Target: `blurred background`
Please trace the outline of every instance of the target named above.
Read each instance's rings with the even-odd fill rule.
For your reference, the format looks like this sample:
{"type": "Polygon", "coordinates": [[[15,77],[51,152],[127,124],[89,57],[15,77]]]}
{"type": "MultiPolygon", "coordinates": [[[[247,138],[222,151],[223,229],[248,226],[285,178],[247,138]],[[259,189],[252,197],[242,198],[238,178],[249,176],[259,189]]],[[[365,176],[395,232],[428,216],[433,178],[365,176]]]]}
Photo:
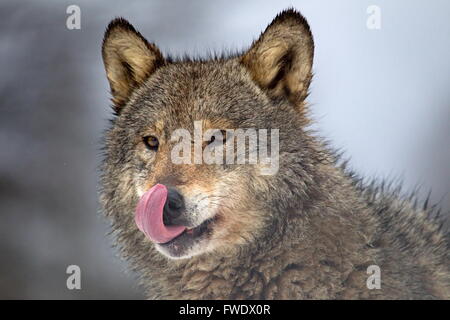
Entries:
{"type": "Polygon", "coordinates": [[[316,50],[310,100],[317,130],[350,158],[351,167],[366,177],[403,179],[405,194],[420,185],[422,197],[432,188],[431,198],[447,212],[450,208],[450,19],[450,1],[423,1],[402,0],[290,1],[161,1],[53,1],[47,0],[33,1],[1,0],[0,8],[0,298],[39,299],[144,298],[134,275],[126,271],[127,267],[111,246],[112,239],[107,236],[108,224],[99,213],[97,189],[100,137],[111,115],[108,88],[100,52],[103,33],[109,21],[116,16],[124,16],[149,40],[155,42],[165,53],[203,55],[212,50],[247,48],[279,11],[292,6],[301,11],[309,21],[315,38],[316,50]],[[68,290],[66,268],[72,264],[80,266],[82,274],[81,290],[68,290]],[[73,3],[81,8],[81,30],[68,30],[66,8],[73,3]],[[381,30],[370,30],[366,25],[369,15],[365,10],[375,3],[381,10],[381,30]]]}

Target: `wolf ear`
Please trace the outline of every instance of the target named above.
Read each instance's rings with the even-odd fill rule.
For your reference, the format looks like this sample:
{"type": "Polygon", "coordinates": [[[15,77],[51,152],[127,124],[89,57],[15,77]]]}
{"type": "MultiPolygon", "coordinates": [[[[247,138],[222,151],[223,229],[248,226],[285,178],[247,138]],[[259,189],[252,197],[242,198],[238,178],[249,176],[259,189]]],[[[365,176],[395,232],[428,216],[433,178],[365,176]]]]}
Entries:
{"type": "Polygon", "coordinates": [[[292,9],[289,9],[277,15],[276,17],[261,35],[259,39],[254,42],[251,47],[241,58],[241,62],[246,66],[255,82],[273,98],[278,98],[283,96],[289,99],[296,107],[301,108],[303,101],[308,94],[308,90],[312,75],[312,68],[314,48],[313,38],[308,24],[305,18],[299,13],[292,9]]]}
{"type": "Polygon", "coordinates": [[[150,43],[138,32],[134,28],[129,22],[122,18],[117,18],[110,22],[105,33],[102,48],[102,56],[111,90],[115,111],[119,112],[121,107],[126,103],[132,91],[141,84],[159,67],[165,64],[164,59],[160,51],[154,44],[150,43]]]}

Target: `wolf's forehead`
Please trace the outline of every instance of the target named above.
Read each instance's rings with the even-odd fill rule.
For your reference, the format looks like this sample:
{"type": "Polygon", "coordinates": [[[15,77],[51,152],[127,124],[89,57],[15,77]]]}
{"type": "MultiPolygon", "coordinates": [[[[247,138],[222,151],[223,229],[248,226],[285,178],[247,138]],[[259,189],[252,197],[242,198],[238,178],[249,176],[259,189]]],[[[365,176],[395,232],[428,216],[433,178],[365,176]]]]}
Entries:
{"type": "Polygon", "coordinates": [[[164,86],[170,86],[172,93],[176,94],[179,93],[185,94],[186,98],[201,100],[211,98],[225,98],[230,97],[232,93],[237,93],[244,94],[241,90],[244,84],[249,85],[251,84],[250,78],[246,77],[242,66],[232,61],[210,61],[208,62],[192,62],[176,64],[161,69],[160,79],[164,86]]]}
{"type": "Polygon", "coordinates": [[[163,67],[147,80],[145,85],[138,89],[130,107],[126,111],[133,126],[145,131],[145,128],[154,128],[155,122],[160,121],[160,130],[165,133],[182,128],[193,132],[195,121],[203,121],[203,130],[210,129],[231,129],[245,127],[269,127],[266,123],[268,118],[273,116],[273,112],[263,112],[265,106],[270,104],[269,100],[256,85],[240,64],[233,61],[222,62],[174,64],[163,67]]]}
{"type": "Polygon", "coordinates": [[[251,107],[252,102],[258,100],[258,89],[239,64],[229,61],[219,62],[213,61],[211,62],[199,62],[177,63],[161,68],[154,76],[149,79],[144,87],[140,92],[140,100],[146,104],[161,111],[165,110],[171,117],[196,118],[208,115],[213,116],[219,116],[236,108],[243,110],[246,106],[251,107]]]}

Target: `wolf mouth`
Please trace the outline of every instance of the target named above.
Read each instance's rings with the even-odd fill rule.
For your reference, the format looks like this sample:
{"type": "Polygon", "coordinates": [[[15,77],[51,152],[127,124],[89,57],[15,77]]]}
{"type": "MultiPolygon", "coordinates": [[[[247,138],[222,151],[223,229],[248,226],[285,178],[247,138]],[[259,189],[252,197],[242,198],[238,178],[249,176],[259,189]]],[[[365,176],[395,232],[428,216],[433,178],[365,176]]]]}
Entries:
{"type": "Polygon", "coordinates": [[[211,229],[211,225],[215,218],[209,218],[196,227],[192,228],[187,228],[179,235],[167,242],[163,243],[159,243],[160,246],[165,247],[178,244],[182,242],[184,246],[192,244],[197,240],[210,233],[211,229]]]}
{"type": "Polygon", "coordinates": [[[169,191],[167,187],[161,184],[156,184],[145,193],[140,199],[136,208],[135,217],[135,222],[139,230],[160,249],[164,249],[170,256],[176,257],[180,257],[191,248],[207,237],[211,229],[211,224],[216,216],[207,219],[193,228],[188,221],[174,221],[174,213],[176,213],[175,219],[179,218],[181,213],[185,212],[184,206],[179,206],[175,199],[176,191],[172,191],[171,198],[168,197],[169,191]],[[164,220],[164,215],[168,215],[170,219],[164,220]],[[182,211],[177,209],[183,209],[182,211]]]}

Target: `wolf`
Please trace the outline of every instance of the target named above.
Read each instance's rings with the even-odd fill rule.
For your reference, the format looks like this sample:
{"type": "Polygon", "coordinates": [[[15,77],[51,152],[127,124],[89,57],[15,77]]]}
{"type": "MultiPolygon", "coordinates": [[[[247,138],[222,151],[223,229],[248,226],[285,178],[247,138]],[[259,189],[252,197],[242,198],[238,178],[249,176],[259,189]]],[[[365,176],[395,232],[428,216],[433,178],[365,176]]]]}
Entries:
{"type": "MultiPolygon", "coordinates": [[[[347,169],[339,154],[311,130],[307,96],[312,77],[314,46],[313,37],[306,19],[296,9],[288,9],[278,14],[256,41],[246,51],[201,58],[176,58],[163,55],[156,45],[148,41],[125,19],[117,18],[110,23],[104,36],[102,55],[111,91],[114,115],[104,137],[100,200],[105,214],[109,219],[120,251],[137,273],[149,299],[450,299],[449,238],[427,204],[420,208],[391,187],[366,181],[347,169]],[[277,171],[270,175],[260,174],[262,163],[174,163],[171,154],[176,142],[171,137],[173,132],[181,128],[194,135],[195,121],[201,121],[202,129],[223,132],[228,129],[245,128],[279,130],[279,162],[277,171]]],[[[217,141],[228,137],[201,139],[200,149],[217,141]]]]}

